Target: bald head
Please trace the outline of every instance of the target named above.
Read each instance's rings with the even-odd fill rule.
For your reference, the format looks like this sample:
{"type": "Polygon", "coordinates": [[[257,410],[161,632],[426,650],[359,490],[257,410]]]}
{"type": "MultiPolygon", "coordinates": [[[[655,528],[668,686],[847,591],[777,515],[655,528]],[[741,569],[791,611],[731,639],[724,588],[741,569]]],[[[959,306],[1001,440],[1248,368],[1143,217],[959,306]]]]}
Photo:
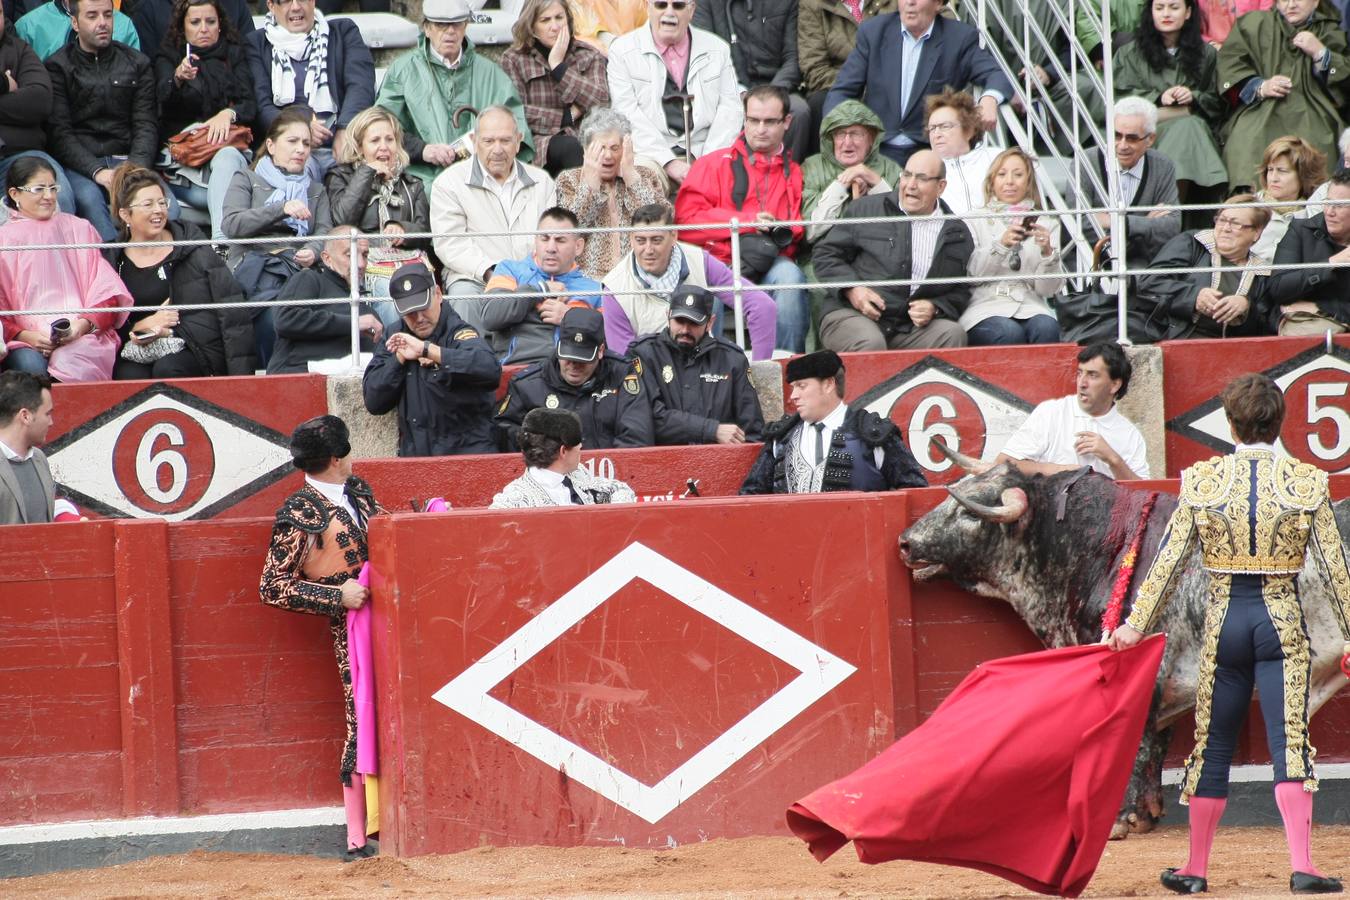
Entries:
{"type": "Polygon", "coordinates": [[[908,160],[903,168],[898,189],[900,206],[910,215],[929,215],[935,211],[940,197],[946,185],[945,176],[945,163],[935,151],[925,149],[915,152],[908,160]]]}

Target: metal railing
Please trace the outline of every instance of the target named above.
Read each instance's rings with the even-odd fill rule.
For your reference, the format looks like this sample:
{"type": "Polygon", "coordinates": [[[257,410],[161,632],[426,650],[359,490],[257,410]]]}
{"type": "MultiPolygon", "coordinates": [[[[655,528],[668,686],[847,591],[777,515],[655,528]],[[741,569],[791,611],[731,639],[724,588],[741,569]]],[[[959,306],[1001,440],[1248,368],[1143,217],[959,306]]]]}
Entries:
{"type": "MultiPolygon", "coordinates": [[[[0,253],[141,247],[224,245],[237,246],[347,242],[349,253],[348,281],[353,375],[360,372],[360,305],[392,303],[392,299],[362,295],[357,249],[358,241],[387,242],[389,236],[352,231],[346,235],[293,237],[272,236],[221,241],[203,239],[169,242],[137,242],[83,243],[0,246],[0,253]]],[[[760,286],[736,276],[731,287],[711,288],[715,294],[731,294],[737,344],[746,348],[744,291],[755,290],[771,294],[778,289],[839,290],[855,287],[883,288],[900,286],[1018,282],[1057,278],[1064,286],[1073,280],[1101,277],[1103,272],[1062,265],[1071,248],[1060,248],[1060,269],[1036,275],[1020,272],[979,277],[857,279],[842,281],[807,281],[760,286]]],[[[758,223],[733,219],[725,223],[654,225],[574,229],[581,235],[668,231],[679,233],[729,229],[731,268],[734,275],[739,269],[742,236],[758,230],[758,223]]],[[[1129,278],[1149,274],[1183,275],[1233,270],[1231,266],[1202,266],[1178,268],[1131,268],[1123,254],[1117,254],[1111,276],[1121,279],[1120,319],[1121,343],[1130,343],[1123,331],[1129,300],[1124,291],[1129,278]]],[[[343,302],[337,298],[299,298],[295,299],[172,305],[176,311],[322,306],[343,302]]],[[[402,235],[404,241],[456,237],[517,237],[557,232],[554,228],[507,231],[476,231],[471,234],[418,232],[402,235]]],[[[1060,216],[1148,214],[1159,207],[1095,206],[1067,208],[1060,216]]],[[[847,223],[854,225],[894,223],[894,216],[783,220],[775,224],[795,226],[847,223]]],[[[94,309],[101,313],[149,313],[153,306],[105,306],[41,310],[42,316],[76,316],[94,309]]],[[[1242,206],[1280,209],[1350,205],[1350,201],[1323,200],[1284,202],[1254,202],[1242,206]]],[[[1008,213],[977,209],[959,215],[933,214],[930,219],[942,220],[1008,219],[1008,213]]],[[[1273,270],[1325,269],[1348,265],[1329,262],[1275,264],[1264,260],[1263,267],[1273,270]]],[[[568,290],[568,296],[593,297],[617,294],[651,296],[651,290],[616,291],[604,286],[597,290],[568,290]]],[[[539,291],[493,291],[491,299],[538,299],[539,291]]],[[[1169,206],[1168,211],[1229,209],[1221,203],[1169,206]]],[[[0,318],[33,314],[25,310],[0,310],[0,318]]]]}

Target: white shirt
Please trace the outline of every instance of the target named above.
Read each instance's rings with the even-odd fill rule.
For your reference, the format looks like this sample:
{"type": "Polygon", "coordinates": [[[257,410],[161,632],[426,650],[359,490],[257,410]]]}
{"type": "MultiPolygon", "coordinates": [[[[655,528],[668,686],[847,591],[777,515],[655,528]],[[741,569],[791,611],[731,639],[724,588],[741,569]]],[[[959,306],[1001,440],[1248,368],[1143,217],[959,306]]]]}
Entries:
{"type": "Polygon", "coordinates": [[[1135,197],[1142,183],[1143,169],[1147,158],[1142,154],[1140,158],[1132,168],[1121,170],[1121,185],[1122,195],[1126,206],[1133,206],[1135,197]]]}
{"type": "Polygon", "coordinates": [[[1093,417],[1081,408],[1074,394],[1039,404],[1023,424],[1007,441],[1001,451],[1014,459],[1070,466],[1089,465],[1096,471],[1109,477],[1114,477],[1109,465],[1096,456],[1079,456],[1074,447],[1076,433],[1088,430],[1100,434],[1139,478],[1150,478],[1146,444],[1140,431],[1113,406],[1103,416],[1093,417]]]}
{"type": "Polygon", "coordinates": [[[480,169],[484,186],[496,196],[502,205],[507,221],[511,219],[510,212],[514,205],[516,195],[523,189],[523,184],[519,176],[519,167],[513,164],[511,173],[504,182],[500,182],[483,166],[476,156],[473,164],[480,169]]]}
{"type": "MultiPolygon", "coordinates": [[[[911,277],[917,281],[923,280],[928,273],[935,255],[938,241],[944,224],[944,220],[923,216],[911,217],[911,258],[912,266],[911,277]]],[[[911,287],[911,294],[915,290],[911,287]]],[[[934,213],[939,212],[935,208],[934,213]]]]}
{"type": "MultiPolygon", "coordinates": [[[[841,401],[832,412],[819,421],[825,426],[822,432],[822,443],[825,460],[827,459],[834,432],[843,426],[848,410],[847,404],[841,401]]],[[[813,467],[817,466],[815,452],[817,430],[814,423],[807,423],[804,419],[799,432],[797,449],[802,459],[813,467]]],[[[878,447],[873,450],[875,466],[879,469],[884,458],[884,450],[878,447]]],[[[823,467],[825,461],[824,458],[818,466],[823,467]]]]}
{"type": "Polygon", "coordinates": [[[319,481],[311,476],[305,475],[305,482],[322,494],[330,503],[347,511],[353,523],[360,526],[361,520],[345,492],[345,484],[337,484],[319,481]]]}
{"type": "Polygon", "coordinates": [[[7,459],[21,462],[25,462],[33,457],[36,448],[30,447],[26,455],[21,456],[2,441],[0,441],[0,450],[7,459]]]}
{"type": "Polygon", "coordinates": [[[570,492],[563,482],[565,475],[546,468],[528,467],[526,472],[539,486],[543,488],[556,505],[565,506],[574,505],[570,492]]]}

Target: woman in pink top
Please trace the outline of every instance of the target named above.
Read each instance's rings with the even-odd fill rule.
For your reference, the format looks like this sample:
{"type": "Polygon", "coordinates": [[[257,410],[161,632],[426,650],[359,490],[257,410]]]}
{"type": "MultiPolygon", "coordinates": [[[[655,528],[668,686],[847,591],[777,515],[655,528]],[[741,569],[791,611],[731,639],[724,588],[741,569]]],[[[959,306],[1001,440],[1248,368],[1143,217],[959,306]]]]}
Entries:
{"type": "Polygon", "coordinates": [[[11,249],[24,246],[78,243],[97,245],[102,241],[90,222],[57,210],[58,187],[53,168],[40,158],[30,157],[17,160],[8,170],[6,204],[11,207],[9,220],[0,227],[0,310],[19,311],[21,315],[0,317],[7,354],[2,367],[47,375],[60,382],[109,380],[120,344],[116,331],[128,314],[99,312],[99,306],[130,306],[132,301],[120,279],[94,246],[77,249],[30,251],[11,249]],[[75,316],[49,311],[81,307],[85,311],[75,316]]]}

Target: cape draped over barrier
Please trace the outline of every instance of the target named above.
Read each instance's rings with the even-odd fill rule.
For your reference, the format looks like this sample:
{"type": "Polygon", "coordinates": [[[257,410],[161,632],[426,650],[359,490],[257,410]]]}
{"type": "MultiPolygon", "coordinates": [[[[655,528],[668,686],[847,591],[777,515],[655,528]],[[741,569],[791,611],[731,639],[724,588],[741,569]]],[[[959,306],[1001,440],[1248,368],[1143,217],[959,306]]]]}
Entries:
{"type": "Polygon", "coordinates": [[[927,721],[860,769],[816,791],[787,809],[787,823],[820,862],[852,840],[861,861],[871,864],[900,859],[961,866],[992,873],[1031,890],[1076,898],[1092,879],[1131,773],[1165,645],[1165,637],[1155,634],[1133,648],[1113,654],[1104,644],[1063,648],[993,660],[974,669],[927,721]]]}

